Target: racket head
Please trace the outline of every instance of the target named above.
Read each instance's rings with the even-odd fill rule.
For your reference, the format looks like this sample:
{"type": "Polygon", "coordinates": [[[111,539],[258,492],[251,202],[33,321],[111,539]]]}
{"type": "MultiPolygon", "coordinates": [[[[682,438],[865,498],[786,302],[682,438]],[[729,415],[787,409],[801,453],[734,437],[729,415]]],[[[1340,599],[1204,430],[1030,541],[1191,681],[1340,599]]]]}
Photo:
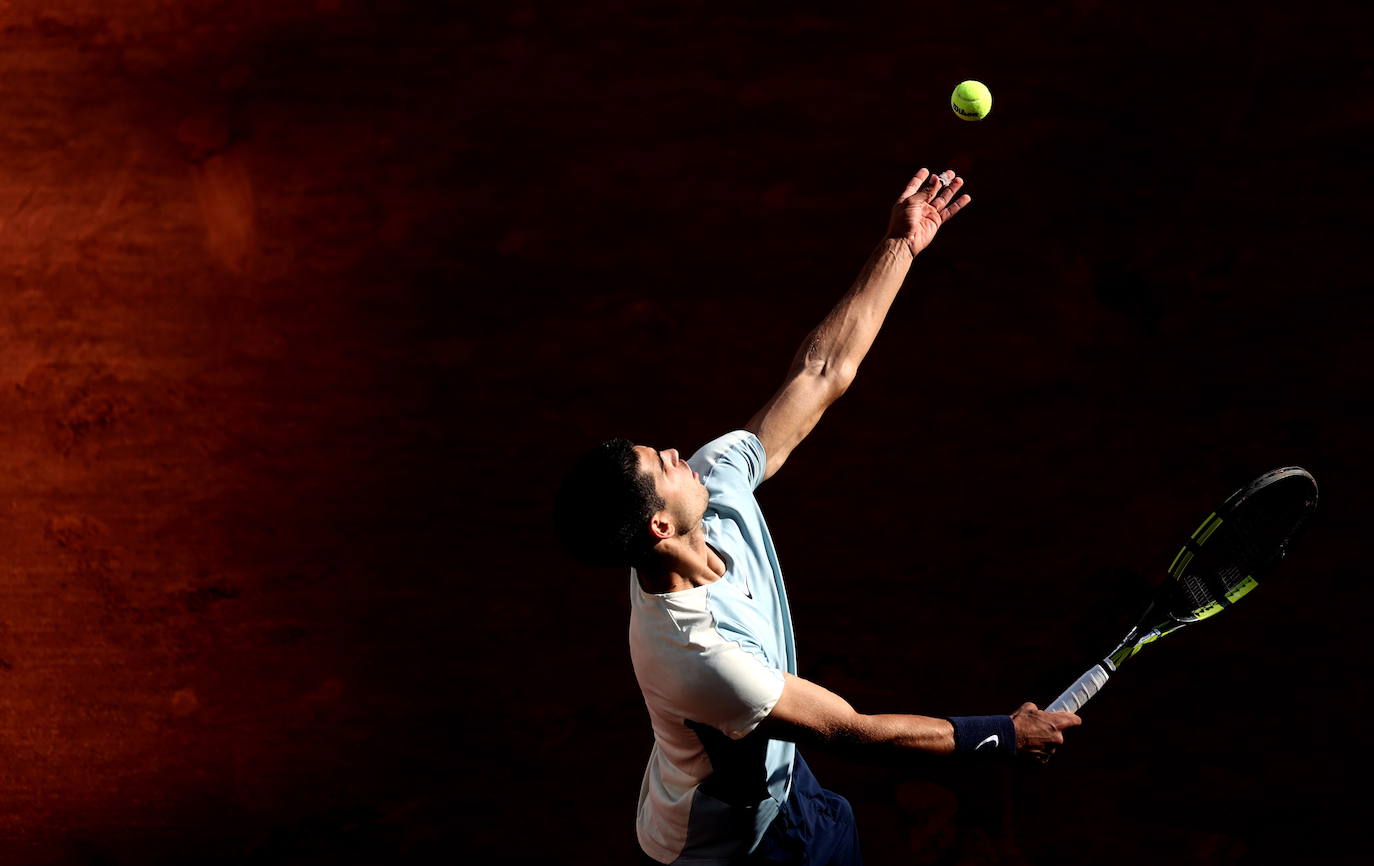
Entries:
{"type": "Polygon", "coordinates": [[[1146,645],[1190,623],[1214,616],[1246,595],[1278,566],[1316,507],[1318,495],[1315,479],[1302,467],[1283,467],[1270,471],[1231,495],[1199,525],[1176,555],[1168,570],[1171,579],[1165,583],[1138,623],[1106,658],[1086,673],[1051,705],[1052,709],[1076,711],[1107,681],[1108,676],[1146,645]]]}
{"type": "Polygon", "coordinates": [[[1179,550],[1168,570],[1170,576],[1159,601],[1159,608],[1180,625],[1209,618],[1235,603],[1271,574],[1288,553],[1292,543],[1316,508],[1318,496],[1316,481],[1304,468],[1292,466],[1271,470],[1231,495],[1203,521],[1179,550]]]}

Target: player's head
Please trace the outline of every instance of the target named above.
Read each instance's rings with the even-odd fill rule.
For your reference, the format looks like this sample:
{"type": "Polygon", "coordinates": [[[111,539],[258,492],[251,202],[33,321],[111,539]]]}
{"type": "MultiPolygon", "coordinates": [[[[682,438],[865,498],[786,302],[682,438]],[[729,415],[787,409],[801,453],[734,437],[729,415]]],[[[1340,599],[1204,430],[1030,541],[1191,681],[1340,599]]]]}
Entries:
{"type": "Polygon", "coordinates": [[[686,534],[699,525],[709,499],[705,488],[675,449],[661,451],[645,446],[637,446],[625,439],[612,439],[597,446],[582,457],[564,479],[555,501],[555,525],[564,546],[573,556],[587,564],[612,567],[631,566],[644,562],[661,541],[686,534]]]}

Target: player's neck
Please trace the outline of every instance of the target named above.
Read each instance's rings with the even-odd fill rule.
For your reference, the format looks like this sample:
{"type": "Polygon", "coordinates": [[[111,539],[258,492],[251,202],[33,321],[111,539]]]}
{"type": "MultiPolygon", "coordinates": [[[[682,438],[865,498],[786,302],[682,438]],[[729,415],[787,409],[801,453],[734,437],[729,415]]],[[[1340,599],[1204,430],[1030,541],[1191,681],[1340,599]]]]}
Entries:
{"type": "Polygon", "coordinates": [[[661,542],[650,560],[637,569],[640,585],[645,592],[654,594],[686,590],[719,580],[726,572],[725,562],[717,552],[706,543],[704,532],[699,528],[689,535],[661,542]]]}

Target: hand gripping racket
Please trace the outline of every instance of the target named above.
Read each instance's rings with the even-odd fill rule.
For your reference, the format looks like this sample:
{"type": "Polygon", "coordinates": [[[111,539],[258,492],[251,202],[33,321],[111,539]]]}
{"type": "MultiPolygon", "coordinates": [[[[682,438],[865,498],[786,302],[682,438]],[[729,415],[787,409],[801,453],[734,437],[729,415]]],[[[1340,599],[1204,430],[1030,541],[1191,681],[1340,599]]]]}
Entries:
{"type": "Polygon", "coordinates": [[[1146,645],[1189,624],[1212,617],[1247,595],[1287,554],[1289,545],[1317,504],[1317,486],[1311,474],[1298,467],[1285,467],[1268,472],[1233,494],[1207,517],[1181,548],[1167,571],[1170,576],[1138,622],[1112,652],[1090,669],[1045,709],[1075,712],[1104,686],[1111,674],[1146,645]]]}

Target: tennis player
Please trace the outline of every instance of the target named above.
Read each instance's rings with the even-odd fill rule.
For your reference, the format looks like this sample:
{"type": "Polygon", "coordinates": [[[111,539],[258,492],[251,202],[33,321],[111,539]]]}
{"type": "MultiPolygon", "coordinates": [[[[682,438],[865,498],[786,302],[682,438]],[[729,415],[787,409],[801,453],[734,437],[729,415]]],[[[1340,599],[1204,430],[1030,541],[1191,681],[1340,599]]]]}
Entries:
{"type": "Polygon", "coordinates": [[[555,507],[557,528],[568,551],[588,564],[631,568],[629,641],[634,668],[650,716],[655,741],[639,794],[637,834],[647,862],[686,864],[861,864],[852,808],[843,798],[820,787],[795,747],[799,743],[852,752],[906,750],[927,754],[1009,758],[1019,753],[1045,762],[1063,740],[1062,729],[1081,723],[1073,713],[1046,713],[1027,702],[1010,715],[950,718],[859,714],[841,696],[797,676],[792,625],[780,565],[753,490],[782,467],[792,452],[854,379],[914,259],[970,200],[953,171],[933,176],[923,167],[908,183],[892,210],[888,231],[847,293],[802,344],[783,385],[743,429],[716,438],[685,460],[678,451],[612,439],[584,456],[565,479],[555,507]]]}

